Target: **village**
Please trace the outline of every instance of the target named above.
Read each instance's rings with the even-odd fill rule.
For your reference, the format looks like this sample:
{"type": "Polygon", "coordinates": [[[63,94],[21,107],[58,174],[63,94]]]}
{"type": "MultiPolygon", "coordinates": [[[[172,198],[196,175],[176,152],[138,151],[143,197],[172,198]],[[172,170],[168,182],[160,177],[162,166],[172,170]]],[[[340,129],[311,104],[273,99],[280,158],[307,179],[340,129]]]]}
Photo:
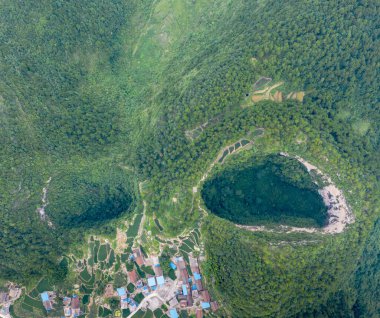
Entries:
{"type": "MultiPolygon", "coordinates": [[[[133,317],[141,308],[142,312],[148,309],[152,311],[167,309],[163,311],[169,318],[178,318],[180,312],[184,310],[190,313],[195,314],[197,318],[202,318],[206,312],[218,310],[218,303],[212,300],[208,290],[203,286],[202,277],[197,259],[189,256],[189,265],[182,256],[173,258],[170,263],[170,268],[176,272],[177,279],[173,280],[168,277],[164,277],[162,269],[157,256],[153,256],[145,258],[140,248],[135,248],[130,256],[130,261],[135,262],[137,266],[142,267],[144,266],[152,268],[154,275],[149,275],[145,278],[141,278],[136,269],[127,272],[128,280],[135,288],[133,291],[125,286],[114,287],[113,285],[107,285],[104,296],[105,298],[118,297],[120,301],[120,311],[116,311],[115,316],[121,317],[123,310],[128,310],[128,317],[133,317]],[[142,294],[143,298],[137,296],[142,294]]],[[[64,309],[65,317],[73,318],[80,316],[79,301],[79,297],[73,294],[72,298],[68,297],[64,299],[64,309]]],[[[51,310],[52,306],[51,293],[46,292],[41,294],[41,298],[47,311],[51,310]]]]}
{"type": "Polygon", "coordinates": [[[4,290],[0,290],[0,317],[3,318],[11,318],[10,314],[9,309],[12,304],[18,299],[19,299],[22,293],[22,290],[16,285],[12,283],[10,283],[5,286],[4,290]]]}
{"type": "MultiPolygon", "coordinates": [[[[218,303],[211,296],[209,292],[205,287],[199,265],[199,260],[191,255],[186,259],[182,256],[171,257],[170,262],[166,264],[166,269],[161,267],[158,256],[144,256],[142,249],[138,247],[133,249],[129,256],[128,262],[132,267],[124,268],[127,284],[123,286],[117,286],[108,283],[101,298],[105,309],[114,317],[142,317],[146,311],[159,312],[161,317],[179,318],[185,313],[197,318],[204,318],[207,314],[218,310],[218,303]],[[150,274],[139,276],[140,268],[149,269],[150,274]],[[170,277],[164,275],[164,270],[174,272],[175,276],[170,277]],[[109,305],[111,298],[118,305],[116,310],[109,305]]],[[[39,294],[40,302],[49,317],[70,318],[87,317],[81,305],[80,293],[57,297],[57,292],[48,290],[39,294]],[[62,316],[56,316],[57,309],[63,305],[62,316]]],[[[0,313],[2,318],[10,318],[9,309],[11,304],[10,300],[19,298],[21,294],[21,289],[12,289],[11,298],[9,293],[0,293],[2,304],[0,313]],[[4,306],[5,302],[9,305],[4,306]]]]}
{"type": "Polygon", "coordinates": [[[148,275],[147,279],[140,279],[136,270],[129,271],[128,274],[129,281],[135,285],[136,289],[132,295],[124,288],[118,288],[117,292],[121,302],[121,309],[128,308],[131,312],[130,317],[132,317],[134,312],[141,308],[145,309],[148,308],[153,311],[168,304],[167,314],[172,318],[178,318],[180,310],[185,310],[192,313],[195,313],[197,318],[203,317],[203,312],[218,310],[218,305],[216,301],[212,301],[208,290],[204,288],[197,258],[189,257],[189,264],[187,264],[183,257],[174,257],[170,263],[171,269],[175,270],[177,279],[173,280],[168,277],[164,277],[162,269],[157,256],[153,256],[145,259],[140,248],[135,248],[130,258],[139,266],[151,266],[155,275],[148,275]],[[142,291],[145,298],[139,304],[134,300],[133,295],[142,291]]]}

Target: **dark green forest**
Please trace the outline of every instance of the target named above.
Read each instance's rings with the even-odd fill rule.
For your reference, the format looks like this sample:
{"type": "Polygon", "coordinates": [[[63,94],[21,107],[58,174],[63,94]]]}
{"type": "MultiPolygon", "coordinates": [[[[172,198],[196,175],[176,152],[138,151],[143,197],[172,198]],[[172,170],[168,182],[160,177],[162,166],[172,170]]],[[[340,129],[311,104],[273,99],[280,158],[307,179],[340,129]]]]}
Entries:
{"type": "Polygon", "coordinates": [[[187,0],[45,1],[22,2],[5,0],[0,9],[0,280],[13,280],[28,285],[38,280],[43,275],[58,276],[60,255],[77,248],[88,234],[101,232],[111,236],[118,222],[142,207],[137,183],[147,181],[144,194],[148,215],[156,215],[168,238],[198,224],[201,213],[192,207],[191,187],[198,181],[222,148],[246,136],[259,127],[265,130],[264,136],[257,140],[248,155],[270,155],[284,151],[306,158],[328,173],[345,193],[357,220],[343,234],[322,236],[299,234],[251,233],[235,228],[232,223],[211,213],[203,219],[202,231],[207,261],[204,265],[207,283],[224,306],[221,316],[250,317],[378,317],[379,261],[379,211],[380,151],[379,64],[379,27],[380,5],[375,1],[348,0],[226,1],[187,0]],[[262,76],[272,78],[273,83],[284,81],[283,92],[305,91],[303,103],[288,99],[279,104],[269,100],[242,107],[243,102],[251,97],[253,84],[262,76]],[[42,206],[43,187],[47,192],[46,214],[55,227],[40,218],[37,209],[42,206]],[[207,122],[207,126],[195,139],[189,139],[185,133],[207,122]],[[175,208],[167,202],[178,192],[183,193],[181,205],[175,208]]]}
{"type": "Polygon", "coordinates": [[[321,227],[325,224],[327,216],[327,208],[318,192],[318,188],[305,168],[298,161],[279,156],[272,156],[265,159],[254,158],[251,162],[239,163],[237,167],[227,168],[205,182],[202,191],[202,197],[208,210],[223,218],[239,224],[249,225],[284,224],[296,226],[316,226],[321,227]]]}

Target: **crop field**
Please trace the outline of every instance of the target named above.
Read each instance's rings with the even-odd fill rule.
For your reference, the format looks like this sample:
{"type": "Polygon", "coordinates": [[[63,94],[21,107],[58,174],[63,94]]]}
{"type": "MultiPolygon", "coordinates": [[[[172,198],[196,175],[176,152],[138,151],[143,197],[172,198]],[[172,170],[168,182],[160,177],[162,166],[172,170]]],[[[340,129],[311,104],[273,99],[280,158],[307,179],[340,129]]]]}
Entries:
{"type": "MultiPolygon", "coordinates": [[[[95,295],[102,295],[98,286],[108,282],[113,282],[115,274],[120,270],[121,263],[126,264],[127,268],[132,269],[135,264],[128,262],[128,253],[116,254],[110,244],[104,243],[98,239],[93,239],[89,241],[89,252],[87,260],[87,266],[84,266],[85,260],[76,258],[72,256],[67,258],[69,263],[69,267],[77,269],[76,274],[76,282],[80,285],[79,294],[84,312],[84,317],[88,312],[87,306],[91,297],[95,295]],[[96,258],[96,262],[90,261],[96,258]]],[[[37,286],[30,291],[28,295],[25,295],[22,301],[16,303],[14,310],[19,318],[40,318],[54,315],[58,316],[63,313],[61,300],[57,299],[58,303],[54,306],[55,310],[47,315],[40,298],[40,293],[44,291],[52,291],[53,287],[45,277],[39,282],[37,286]]],[[[108,309],[94,305],[100,317],[111,317],[112,313],[108,309]]]]}
{"type": "Polygon", "coordinates": [[[128,250],[131,251],[131,248],[133,244],[134,240],[138,233],[139,228],[143,215],[142,213],[138,214],[137,214],[134,219],[132,224],[130,224],[126,233],[127,237],[128,250]]]}
{"type": "MultiPolygon", "coordinates": [[[[88,254],[86,259],[79,259],[72,255],[67,256],[68,266],[76,269],[76,276],[75,280],[80,286],[78,293],[81,300],[81,307],[84,312],[84,316],[88,315],[89,308],[87,308],[91,297],[98,296],[102,296],[102,292],[98,286],[113,282],[116,274],[121,271],[121,265],[124,264],[128,270],[136,269],[141,277],[146,277],[147,274],[154,275],[154,271],[149,267],[144,266],[140,267],[129,259],[129,253],[124,252],[120,254],[116,253],[111,244],[107,243],[100,239],[92,237],[88,243],[88,254]]],[[[40,292],[52,290],[53,287],[45,277],[16,306],[15,310],[20,318],[33,317],[52,316],[46,313],[40,299],[40,292]]],[[[160,244],[165,244],[173,245],[173,255],[182,255],[188,261],[190,253],[199,248],[198,244],[200,232],[197,228],[187,235],[171,240],[160,238],[160,244]]],[[[111,317],[113,313],[100,305],[96,304],[91,304],[92,312],[95,308],[100,317],[111,317]]],[[[138,225],[141,220],[142,214],[138,214],[126,232],[130,234],[136,233],[138,229],[138,225]]],[[[167,317],[161,309],[153,313],[150,311],[138,313],[144,317],[167,317]]],[[[58,315],[62,314],[62,305],[59,301],[55,308],[54,314],[58,315]]],[[[143,294],[138,294],[135,299],[137,302],[141,302],[143,298],[143,294]]],[[[171,270],[168,274],[172,279],[176,279],[175,271],[171,270]]],[[[132,283],[127,286],[128,291],[133,292],[135,288],[132,283]]],[[[143,254],[145,252],[144,247],[142,247],[143,254]]]]}
{"type": "Polygon", "coordinates": [[[25,295],[23,303],[30,306],[41,310],[42,312],[44,309],[44,308],[41,300],[36,299],[32,298],[27,295],[25,295]]]}
{"type": "Polygon", "coordinates": [[[122,317],[125,318],[129,316],[130,312],[130,310],[128,309],[123,309],[122,312],[122,317]]]}
{"type": "Polygon", "coordinates": [[[112,317],[112,311],[104,307],[100,306],[98,310],[98,316],[101,317],[112,317]]]}
{"type": "Polygon", "coordinates": [[[81,281],[88,282],[90,281],[92,277],[88,272],[87,267],[85,267],[85,269],[81,272],[80,277],[83,280],[81,281]]]}
{"type": "Polygon", "coordinates": [[[38,293],[43,293],[41,292],[52,290],[52,287],[49,282],[48,279],[44,278],[41,280],[40,281],[36,287],[36,289],[38,293]]]}
{"type": "Polygon", "coordinates": [[[98,261],[101,262],[105,261],[107,258],[107,245],[103,244],[101,244],[99,249],[98,256],[98,261]]]}
{"type": "Polygon", "coordinates": [[[133,316],[139,318],[143,318],[145,316],[145,312],[141,310],[140,310],[133,316]]]}
{"type": "Polygon", "coordinates": [[[89,302],[90,295],[86,294],[84,296],[83,294],[82,303],[83,305],[87,305],[89,302]]]}

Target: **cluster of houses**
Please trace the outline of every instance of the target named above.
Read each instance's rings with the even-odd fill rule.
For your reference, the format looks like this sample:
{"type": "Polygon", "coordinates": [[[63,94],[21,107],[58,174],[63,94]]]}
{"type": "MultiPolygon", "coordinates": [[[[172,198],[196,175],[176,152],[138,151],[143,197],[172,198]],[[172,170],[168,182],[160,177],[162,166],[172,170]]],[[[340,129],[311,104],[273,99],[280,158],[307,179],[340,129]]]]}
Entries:
{"type": "MultiPolygon", "coordinates": [[[[148,275],[147,280],[142,280],[135,269],[127,272],[129,282],[133,284],[138,292],[141,292],[145,297],[157,290],[157,288],[161,287],[165,285],[165,279],[163,275],[163,271],[159,263],[158,257],[153,257],[149,259],[145,259],[142,252],[140,248],[133,249],[130,259],[133,261],[135,261],[138,266],[151,266],[153,269],[155,275],[148,275]]],[[[128,293],[126,289],[122,287],[123,288],[117,288],[117,293],[120,298],[120,302],[121,309],[128,309],[132,312],[136,311],[139,304],[135,301],[132,294],[128,293]]]]}
{"type": "Polygon", "coordinates": [[[5,286],[4,290],[0,291],[0,317],[2,317],[6,318],[10,317],[9,309],[13,302],[18,299],[21,295],[22,291],[18,286],[12,283],[9,283],[5,286]]]}
{"type": "Polygon", "coordinates": [[[177,318],[179,317],[177,309],[183,310],[184,309],[188,309],[195,312],[197,318],[202,318],[204,311],[218,311],[218,304],[216,301],[212,301],[208,290],[204,288],[202,281],[202,275],[201,275],[197,259],[189,257],[189,264],[186,263],[183,257],[176,257],[170,264],[173,270],[177,271],[179,279],[177,283],[177,289],[176,296],[169,301],[171,308],[169,312],[171,318],[177,318]],[[191,273],[189,275],[189,268],[191,273]]]}
{"type": "MultiPolygon", "coordinates": [[[[143,255],[140,248],[135,248],[137,249],[133,249],[133,253],[130,258],[135,261],[138,266],[151,266],[153,269],[155,275],[149,275],[147,281],[148,288],[153,291],[157,289],[157,287],[165,285],[165,279],[163,275],[163,271],[159,262],[159,258],[156,256],[152,256],[150,259],[146,260],[143,255]]],[[[141,287],[142,282],[138,280],[138,276],[136,270],[132,270],[134,271],[128,272],[128,276],[131,282],[138,285],[136,287],[141,287]]],[[[146,294],[148,291],[148,289],[145,289],[146,294]]]]}
{"type": "Polygon", "coordinates": [[[208,291],[203,284],[202,277],[197,259],[189,256],[189,265],[183,257],[174,257],[170,263],[170,267],[176,272],[177,280],[175,281],[164,277],[162,268],[159,262],[159,258],[156,256],[145,258],[140,248],[134,248],[129,259],[136,262],[139,267],[145,266],[150,267],[154,270],[154,275],[147,275],[146,279],[141,279],[135,269],[127,271],[129,282],[133,284],[136,288],[135,293],[130,293],[124,288],[117,288],[117,294],[120,298],[120,305],[123,310],[127,308],[132,312],[136,311],[140,305],[134,299],[134,294],[141,293],[146,297],[154,293],[165,298],[164,300],[169,303],[170,308],[168,313],[171,318],[175,318],[179,317],[179,311],[186,310],[195,313],[197,318],[202,318],[206,311],[218,311],[218,303],[212,300],[208,291]],[[170,289],[171,293],[164,292],[170,289]]]}
{"type": "MultiPolygon", "coordinates": [[[[64,316],[67,318],[75,318],[80,316],[81,315],[80,304],[80,299],[78,295],[74,294],[73,293],[72,297],[64,297],[63,300],[63,304],[64,316]]],[[[56,296],[55,292],[50,291],[46,291],[40,294],[40,296],[44,307],[47,312],[49,312],[53,310],[53,306],[55,302],[56,296]]]]}
{"type": "MultiPolygon", "coordinates": [[[[176,273],[176,281],[165,277],[157,256],[153,256],[145,258],[140,248],[134,248],[130,256],[130,260],[135,262],[140,267],[152,267],[151,274],[147,274],[143,280],[139,275],[136,269],[128,270],[125,268],[129,283],[134,285],[133,291],[129,288],[122,287],[114,289],[111,283],[105,289],[104,297],[120,297],[120,309],[128,309],[133,312],[148,304],[151,305],[154,301],[169,304],[168,315],[172,318],[178,318],[180,310],[185,310],[195,314],[197,318],[202,318],[205,312],[214,311],[218,311],[218,303],[212,300],[208,290],[204,288],[204,284],[197,259],[192,257],[187,258],[188,262],[182,257],[175,257],[171,259],[170,266],[176,273]],[[142,295],[149,298],[140,307],[138,302],[143,300],[142,295]]],[[[65,318],[74,318],[80,316],[80,298],[75,294],[70,297],[65,297],[63,300],[65,318]]],[[[45,292],[41,294],[41,299],[45,308],[48,312],[52,310],[54,301],[56,295],[52,292],[45,292]]],[[[160,304],[156,306],[159,308],[160,304]]]]}
{"type": "Polygon", "coordinates": [[[117,293],[120,298],[121,305],[121,309],[126,309],[128,308],[132,312],[137,310],[138,304],[132,297],[130,297],[125,289],[126,288],[117,288],[117,293]]]}
{"type": "Polygon", "coordinates": [[[79,317],[81,313],[80,306],[80,300],[78,296],[79,295],[73,294],[72,297],[64,297],[63,301],[64,309],[64,313],[65,317],[72,318],[79,317]]]}

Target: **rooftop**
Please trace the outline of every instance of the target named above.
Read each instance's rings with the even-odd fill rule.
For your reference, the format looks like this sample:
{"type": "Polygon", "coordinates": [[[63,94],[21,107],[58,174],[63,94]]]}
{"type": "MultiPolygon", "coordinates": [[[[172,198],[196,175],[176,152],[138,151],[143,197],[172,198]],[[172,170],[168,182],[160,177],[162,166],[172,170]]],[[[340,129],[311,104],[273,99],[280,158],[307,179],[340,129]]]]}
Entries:
{"type": "Polygon", "coordinates": [[[160,276],[158,277],[157,278],[157,284],[160,286],[165,284],[165,281],[164,276],[160,276]]]}
{"type": "Polygon", "coordinates": [[[187,287],[184,283],[182,286],[183,295],[187,296],[188,293],[187,288],[187,287]]]}
{"type": "Polygon", "coordinates": [[[194,272],[193,275],[194,273],[194,279],[196,280],[200,280],[201,279],[201,275],[198,273],[194,272]]]}
{"type": "Polygon", "coordinates": [[[43,292],[41,295],[41,298],[43,302],[48,301],[49,301],[49,296],[47,292],[43,292]]]}
{"type": "Polygon", "coordinates": [[[170,266],[173,270],[177,269],[177,266],[172,262],[170,262],[170,266]]]}
{"type": "Polygon", "coordinates": [[[127,272],[129,279],[132,283],[136,283],[137,282],[139,278],[137,273],[136,270],[132,270],[132,271],[127,272]]]}
{"type": "Polygon", "coordinates": [[[75,296],[76,297],[73,297],[71,304],[72,309],[79,309],[80,307],[80,302],[79,298],[75,296]]]}
{"type": "Polygon", "coordinates": [[[148,279],[148,286],[151,287],[156,286],[156,282],[155,277],[151,277],[149,278],[148,279]]]}
{"type": "Polygon", "coordinates": [[[174,309],[170,309],[169,314],[170,312],[170,317],[173,318],[179,318],[178,314],[176,310],[177,309],[172,308],[174,309]]]}
{"type": "Polygon", "coordinates": [[[125,288],[117,288],[117,292],[120,297],[125,296],[126,295],[126,291],[125,288]]]}
{"type": "Polygon", "coordinates": [[[210,303],[208,302],[201,302],[201,307],[204,309],[209,309],[210,307],[210,303]]]}

